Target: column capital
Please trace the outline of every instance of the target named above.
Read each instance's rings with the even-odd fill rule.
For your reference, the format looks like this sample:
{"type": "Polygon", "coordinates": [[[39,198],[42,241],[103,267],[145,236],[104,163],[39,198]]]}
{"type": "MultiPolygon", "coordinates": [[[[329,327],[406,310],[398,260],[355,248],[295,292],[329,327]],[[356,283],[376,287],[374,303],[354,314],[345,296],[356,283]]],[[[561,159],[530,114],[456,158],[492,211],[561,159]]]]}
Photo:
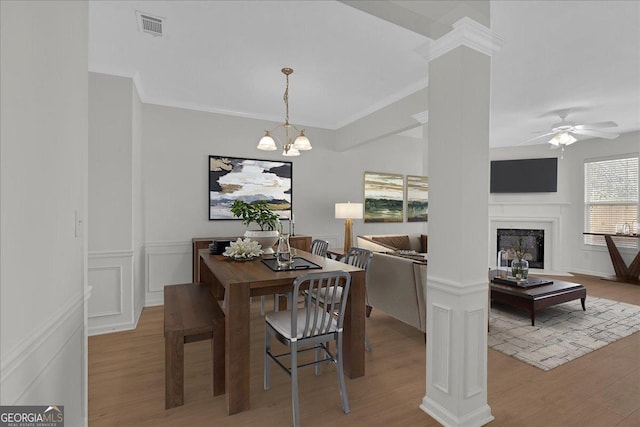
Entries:
{"type": "Polygon", "coordinates": [[[483,25],[468,17],[464,17],[453,24],[453,30],[438,39],[431,42],[429,46],[428,60],[431,61],[460,46],[465,46],[475,50],[488,56],[491,56],[501,48],[504,43],[504,38],[483,25]]]}

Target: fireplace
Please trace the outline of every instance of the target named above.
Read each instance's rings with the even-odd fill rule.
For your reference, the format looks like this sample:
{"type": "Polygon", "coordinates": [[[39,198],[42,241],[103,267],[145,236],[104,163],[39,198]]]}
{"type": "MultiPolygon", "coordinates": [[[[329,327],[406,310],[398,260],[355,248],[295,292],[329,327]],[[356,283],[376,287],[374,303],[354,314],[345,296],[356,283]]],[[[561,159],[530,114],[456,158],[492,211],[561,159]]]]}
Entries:
{"type": "Polygon", "coordinates": [[[527,249],[527,255],[525,258],[529,263],[529,268],[544,269],[544,230],[534,229],[515,229],[497,228],[497,242],[496,253],[503,249],[507,251],[507,258],[510,260],[514,258],[515,254],[513,250],[514,244],[518,239],[522,238],[524,244],[527,249]]]}

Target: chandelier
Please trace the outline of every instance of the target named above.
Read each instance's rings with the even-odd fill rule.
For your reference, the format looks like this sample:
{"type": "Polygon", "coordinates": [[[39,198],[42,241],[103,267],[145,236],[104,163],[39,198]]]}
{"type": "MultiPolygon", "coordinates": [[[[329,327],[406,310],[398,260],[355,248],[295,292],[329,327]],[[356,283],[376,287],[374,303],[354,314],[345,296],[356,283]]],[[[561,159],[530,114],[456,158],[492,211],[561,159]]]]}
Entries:
{"type": "Polygon", "coordinates": [[[273,131],[265,130],[265,134],[260,140],[257,146],[258,150],[271,151],[277,150],[276,140],[282,145],[283,149],[282,156],[299,156],[301,151],[311,150],[312,148],[310,141],[304,134],[304,129],[300,130],[295,126],[289,123],[289,109],[288,102],[289,80],[289,75],[293,73],[293,69],[289,68],[284,68],[280,71],[286,76],[286,87],[283,98],[286,112],[284,124],[278,125],[273,131]],[[280,128],[284,128],[284,138],[282,141],[273,134],[280,128]],[[292,128],[298,133],[294,140],[290,133],[292,128]]]}

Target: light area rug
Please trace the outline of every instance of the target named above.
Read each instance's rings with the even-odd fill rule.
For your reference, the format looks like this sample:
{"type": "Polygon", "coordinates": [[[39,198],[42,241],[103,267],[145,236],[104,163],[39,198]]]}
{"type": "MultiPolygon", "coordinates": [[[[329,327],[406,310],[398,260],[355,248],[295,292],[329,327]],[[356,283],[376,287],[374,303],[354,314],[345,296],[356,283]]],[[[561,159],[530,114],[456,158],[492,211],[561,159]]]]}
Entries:
{"type": "Polygon", "coordinates": [[[586,311],[583,311],[579,299],[547,308],[536,312],[535,326],[531,326],[529,312],[500,304],[493,303],[490,315],[490,330],[488,336],[489,347],[541,369],[547,371],[584,355],[634,333],[640,331],[640,306],[633,305],[600,298],[586,296],[586,311]]]}

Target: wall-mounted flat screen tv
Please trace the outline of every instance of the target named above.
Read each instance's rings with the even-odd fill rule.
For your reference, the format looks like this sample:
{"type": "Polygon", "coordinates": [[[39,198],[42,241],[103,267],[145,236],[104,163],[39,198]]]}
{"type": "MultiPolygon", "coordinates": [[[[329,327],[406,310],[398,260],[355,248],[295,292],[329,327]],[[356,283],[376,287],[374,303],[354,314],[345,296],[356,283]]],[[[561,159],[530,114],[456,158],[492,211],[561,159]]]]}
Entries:
{"type": "Polygon", "coordinates": [[[557,158],[538,158],[536,159],[502,160],[495,161],[491,161],[490,182],[490,193],[524,193],[547,192],[557,192],[557,158]]]}

